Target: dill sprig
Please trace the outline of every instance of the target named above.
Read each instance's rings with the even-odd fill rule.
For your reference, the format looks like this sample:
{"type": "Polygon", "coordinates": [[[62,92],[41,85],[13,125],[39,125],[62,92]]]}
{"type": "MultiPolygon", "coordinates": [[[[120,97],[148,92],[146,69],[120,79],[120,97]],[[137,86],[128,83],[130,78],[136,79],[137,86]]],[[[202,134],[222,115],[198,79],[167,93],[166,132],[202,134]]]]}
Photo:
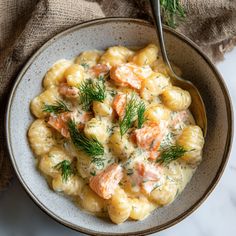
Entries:
{"type": "Polygon", "coordinates": [[[144,124],[145,120],[144,114],[146,109],[145,105],[143,101],[141,101],[138,106],[137,112],[138,118],[138,129],[142,128],[143,122],[144,124]]]}
{"type": "Polygon", "coordinates": [[[61,171],[62,180],[65,182],[67,182],[68,178],[73,174],[73,170],[71,166],[71,162],[67,160],[63,160],[63,161],[59,163],[57,165],[56,164],[54,168],[55,168],[61,171]]]}
{"type": "Polygon", "coordinates": [[[104,163],[105,159],[100,157],[92,157],[91,163],[94,163],[98,169],[102,169],[103,168],[105,164],[104,163]]]}
{"type": "Polygon", "coordinates": [[[52,113],[56,114],[65,112],[69,112],[71,111],[67,106],[62,100],[58,100],[54,105],[50,105],[46,104],[44,105],[43,110],[45,112],[52,113]]]}
{"type": "Polygon", "coordinates": [[[125,114],[123,118],[120,122],[119,127],[120,125],[120,131],[122,137],[128,130],[132,125],[133,121],[134,122],[137,111],[139,104],[135,95],[133,94],[132,93],[130,101],[127,104],[125,110],[125,114]]]}
{"type": "Polygon", "coordinates": [[[98,140],[94,139],[88,139],[83,133],[79,132],[74,121],[69,121],[68,124],[68,126],[70,134],[72,141],[77,148],[85,152],[90,156],[93,157],[100,156],[104,154],[104,148],[100,142],[98,140]]]}
{"type": "Polygon", "coordinates": [[[187,151],[188,150],[185,150],[182,146],[176,145],[175,146],[171,146],[162,152],[161,155],[160,159],[159,159],[156,161],[162,164],[167,164],[183,156],[187,151]]]}
{"type": "Polygon", "coordinates": [[[103,102],[106,96],[105,92],[105,88],[104,81],[99,80],[95,81],[96,80],[87,79],[89,80],[86,80],[81,84],[79,88],[80,92],[80,101],[83,106],[84,111],[85,110],[89,110],[93,101],[96,101],[103,102]]]}
{"type": "Polygon", "coordinates": [[[179,0],[160,0],[161,9],[162,9],[163,22],[169,26],[173,28],[176,28],[177,24],[177,20],[181,20],[182,19],[186,16],[185,11],[179,0]]]}
{"type": "Polygon", "coordinates": [[[89,64],[85,63],[81,63],[81,66],[85,68],[83,69],[88,69],[89,68],[89,64]]]}

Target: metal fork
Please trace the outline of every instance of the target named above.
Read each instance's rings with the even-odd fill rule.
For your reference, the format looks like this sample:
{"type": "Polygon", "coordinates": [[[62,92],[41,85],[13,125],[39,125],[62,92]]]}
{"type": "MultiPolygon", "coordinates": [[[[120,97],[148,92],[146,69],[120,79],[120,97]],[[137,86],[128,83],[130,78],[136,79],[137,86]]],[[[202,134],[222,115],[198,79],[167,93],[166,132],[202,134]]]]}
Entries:
{"type": "Polygon", "coordinates": [[[149,0],[152,10],[154,21],[156,28],[157,34],[159,41],[160,49],[164,63],[168,66],[171,74],[171,80],[174,85],[181,87],[181,88],[186,90],[190,93],[192,100],[192,102],[190,106],[190,110],[192,113],[194,117],[196,122],[202,129],[204,137],[206,136],[207,130],[207,120],[205,106],[200,94],[198,90],[193,84],[193,83],[180,77],[176,75],[172,68],[170,63],[166,52],[162,26],[161,19],[160,1],[158,0],[149,0]]]}

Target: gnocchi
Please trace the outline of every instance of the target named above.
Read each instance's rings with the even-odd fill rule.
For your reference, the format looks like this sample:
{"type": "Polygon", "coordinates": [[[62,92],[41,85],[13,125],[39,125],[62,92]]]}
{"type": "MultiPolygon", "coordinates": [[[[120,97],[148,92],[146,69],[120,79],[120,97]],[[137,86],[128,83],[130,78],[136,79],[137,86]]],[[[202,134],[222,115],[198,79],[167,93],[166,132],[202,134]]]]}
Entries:
{"type": "Polygon", "coordinates": [[[191,98],[190,93],[172,84],[169,71],[159,55],[158,46],[150,44],[139,50],[130,49],[123,46],[113,46],[104,51],[92,50],[83,52],[74,60],[59,60],[48,71],[43,80],[43,91],[30,102],[30,109],[35,118],[28,130],[28,138],[31,148],[37,159],[37,166],[39,170],[46,178],[48,184],[51,189],[75,200],[77,206],[88,212],[100,217],[109,217],[113,223],[120,224],[127,220],[142,220],[149,216],[156,208],[171,204],[187,185],[194,173],[202,158],[202,151],[204,144],[204,138],[201,128],[195,124],[194,118],[188,109],[191,104],[191,98]]]}
{"type": "Polygon", "coordinates": [[[97,50],[93,50],[89,51],[85,51],[83,52],[76,58],[75,63],[78,64],[79,64],[85,67],[87,66],[91,67],[97,64],[99,60],[101,55],[102,55],[102,52],[97,50]]]}
{"type": "Polygon", "coordinates": [[[38,156],[40,156],[49,152],[52,147],[56,144],[56,140],[54,139],[52,130],[48,127],[47,123],[42,119],[36,119],[31,125],[28,132],[28,136],[31,147],[34,153],[38,156]]]}
{"type": "Polygon", "coordinates": [[[178,87],[173,86],[173,87],[167,89],[161,94],[163,104],[169,108],[174,111],[179,111],[188,109],[191,103],[191,97],[188,91],[186,91],[178,87]]]}
{"type": "Polygon", "coordinates": [[[74,87],[78,87],[83,80],[84,78],[84,70],[82,66],[75,64],[71,65],[69,68],[68,67],[64,73],[65,79],[66,77],[66,81],[68,85],[69,86],[74,87]]]}
{"type": "Polygon", "coordinates": [[[80,199],[79,201],[82,207],[86,210],[92,213],[101,213],[105,208],[106,210],[106,204],[105,200],[100,197],[91,190],[90,187],[85,186],[82,191],[81,196],[80,194],[80,199]]]}
{"type": "Polygon", "coordinates": [[[156,208],[155,204],[152,203],[145,198],[141,199],[133,198],[135,199],[131,199],[131,203],[132,207],[130,215],[130,218],[136,220],[142,220],[146,218],[150,213],[152,211],[156,208]]]}
{"type": "Polygon", "coordinates": [[[101,56],[100,61],[100,63],[105,64],[109,64],[107,65],[112,66],[120,64],[127,62],[128,58],[133,55],[134,52],[125,47],[121,46],[113,46],[115,47],[111,47],[101,56]]]}
{"type": "Polygon", "coordinates": [[[110,200],[108,204],[108,213],[111,219],[114,223],[118,224],[122,223],[129,218],[131,211],[131,205],[127,196],[123,189],[122,189],[118,187],[113,195],[110,200]]]}
{"type": "Polygon", "coordinates": [[[147,79],[143,81],[141,91],[141,97],[146,100],[150,101],[165,91],[165,89],[166,89],[171,86],[171,84],[169,78],[162,75],[163,74],[156,73],[152,73],[147,79]]]}
{"type": "Polygon", "coordinates": [[[158,53],[158,49],[156,45],[152,44],[149,44],[149,45],[142,49],[136,52],[130,59],[130,61],[138,65],[138,66],[151,65],[157,58],[158,53]]]}
{"type": "Polygon", "coordinates": [[[182,133],[179,138],[178,137],[177,143],[185,148],[188,151],[183,155],[182,159],[188,162],[189,163],[195,163],[200,162],[202,157],[201,156],[202,149],[204,144],[204,140],[202,131],[199,126],[194,125],[190,125],[186,127],[185,127],[182,133]]]}
{"type": "Polygon", "coordinates": [[[71,160],[71,158],[62,148],[54,146],[55,147],[52,147],[48,153],[43,155],[39,160],[39,167],[40,171],[46,175],[51,177],[55,177],[58,173],[59,172],[58,169],[55,168],[55,166],[64,160],[71,160]]]}
{"type": "Polygon", "coordinates": [[[60,192],[62,192],[66,194],[67,195],[78,196],[81,192],[83,185],[84,184],[82,180],[79,176],[74,176],[74,175],[69,177],[67,181],[64,181],[62,176],[61,175],[57,175],[52,181],[52,187],[55,191],[60,192]]]}
{"type": "Polygon", "coordinates": [[[45,76],[43,82],[44,88],[46,88],[46,89],[52,86],[56,86],[61,82],[63,82],[64,78],[64,73],[67,68],[71,65],[71,61],[63,59],[58,61],[48,70],[48,71],[45,76]]]}
{"type": "Polygon", "coordinates": [[[57,88],[53,87],[46,90],[38,96],[34,98],[31,102],[30,109],[31,107],[31,112],[38,118],[43,118],[49,115],[48,114],[48,113],[44,111],[44,106],[48,104],[55,104],[60,98],[60,96],[58,92],[57,88]]]}

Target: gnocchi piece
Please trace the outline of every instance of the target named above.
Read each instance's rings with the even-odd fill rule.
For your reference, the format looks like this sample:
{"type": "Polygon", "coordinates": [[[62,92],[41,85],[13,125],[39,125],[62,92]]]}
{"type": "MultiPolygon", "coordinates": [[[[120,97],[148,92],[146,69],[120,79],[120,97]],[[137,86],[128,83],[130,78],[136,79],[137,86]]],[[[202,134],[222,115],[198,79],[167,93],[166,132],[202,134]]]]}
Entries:
{"type": "MultiPolygon", "coordinates": [[[[171,76],[171,73],[168,66],[166,65],[161,57],[158,58],[152,63],[151,67],[153,70],[153,71],[161,73],[166,76],[171,76]]],[[[182,72],[179,67],[178,68],[175,64],[171,63],[172,68],[176,75],[178,75],[180,78],[182,74],[182,72]]]]}
{"type": "Polygon", "coordinates": [[[72,64],[72,62],[68,60],[63,59],[58,61],[48,70],[48,71],[45,76],[43,81],[43,85],[46,89],[52,86],[55,86],[62,82],[63,82],[64,78],[64,73],[67,68],[72,64]]]}
{"type": "Polygon", "coordinates": [[[158,53],[158,49],[156,45],[152,44],[149,44],[149,45],[142,49],[138,51],[131,57],[129,61],[130,61],[138,65],[139,66],[151,65],[157,58],[158,53]]]}
{"type": "Polygon", "coordinates": [[[107,128],[106,124],[102,121],[95,118],[93,118],[85,124],[84,132],[86,136],[87,137],[92,139],[96,139],[100,141],[98,142],[105,143],[107,141],[109,134],[110,133],[106,132],[107,128]]]}
{"type": "Polygon", "coordinates": [[[130,215],[130,218],[136,220],[142,220],[146,218],[151,212],[152,211],[155,209],[155,205],[147,200],[146,198],[139,199],[137,198],[133,198],[135,199],[131,199],[131,203],[132,207],[130,215]]]}
{"type": "Polygon", "coordinates": [[[127,48],[122,46],[116,46],[108,48],[108,50],[101,56],[100,61],[101,64],[108,64],[109,66],[113,66],[121,64],[127,62],[128,58],[134,54],[134,52],[127,48]]]}
{"type": "Polygon", "coordinates": [[[84,184],[83,180],[78,176],[76,175],[72,175],[68,177],[67,181],[65,181],[61,175],[61,173],[60,173],[55,177],[53,178],[52,183],[52,189],[58,192],[62,192],[67,195],[73,196],[77,196],[80,195],[82,189],[84,184]]]}
{"type": "Polygon", "coordinates": [[[183,110],[188,109],[191,103],[191,97],[188,91],[182,89],[178,87],[173,86],[173,87],[166,89],[161,95],[162,102],[163,102],[165,106],[174,111],[179,111],[183,110]]]}
{"type": "Polygon", "coordinates": [[[152,122],[159,123],[159,122],[165,120],[163,121],[168,121],[170,117],[171,113],[171,111],[163,105],[161,104],[152,104],[154,105],[150,105],[145,112],[145,115],[146,119],[152,122]]]}
{"type": "Polygon", "coordinates": [[[71,65],[69,68],[68,67],[64,73],[64,75],[66,79],[68,85],[70,86],[75,87],[79,86],[82,81],[83,81],[84,77],[84,68],[81,66],[77,64],[75,64],[71,65]]]}
{"type": "Polygon", "coordinates": [[[72,159],[68,155],[62,148],[58,147],[52,147],[52,149],[48,152],[50,153],[45,154],[40,158],[39,163],[39,168],[43,174],[53,177],[54,177],[60,172],[54,167],[58,164],[64,160],[66,160],[70,161],[72,159]]]}
{"type": "Polygon", "coordinates": [[[82,178],[86,178],[90,177],[90,170],[91,158],[84,153],[85,152],[79,151],[77,156],[77,160],[76,167],[78,171],[78,172],[81,176],[82,178]]]}
{"type": "Polygon", "coordinates": [[[112,221],[117,224],[123,223],[125,220],[129,218],[131,210],[131,205],[127,196],[124,190],[119,187],[117,187],[117,188],[111,199],[109,200],[108,207],[108,213],[112,221]]]}
{"type": "Polygon", "coordinates": [[[166,180],[165,184],[164,184],[157,188],[153,190],[150,194],[150,200],[151,200],[157,204],[162,206],[170,204],[175,198],[177,194],[178,190],[178,189],[177,185],[173,182],[169,180],[166,180]]]}
{"type": "Polygon", "coordinates": [[[55,105],[55,104],[60,98],[58,91],[59,90],[55,87],[51,87],[43,92],[32,100],[30,105],[31,111],[37,118],[43,118],[48,116],[50,114],[48,113],[43,111],[44,107],[44,105],[55,105]]]}
{"type": "Polygon", "coordinates": [[[163,74],[163,75],[168,77],[169,75],[169,69],[167,65],[166,65],[161,57],[160,57],[156,59],[151,65],[152,70],[155,72],[163,74]]]}
{"type": "Polygon", "coordinates": [[[98,62],[102,53],[101,51],[95,50],[90,51],[89,49],[89,51],[85,51],[80,54],[76,59],[75,62],[76,64],[85,65],[85,66],[88,65],[90,67],[95,66],[98,62]]]}
{"type": "Polygon", "coordinates": [[[120,131],[119,128],[115,128],[113,133],[110,137],[109,142],[109,144],[108,144],[111,149],[111,150],[115,155],[121,159],[123,159],[129,157],[134,150],[134,147],[132,143],[128,140],[128,136],[127,134],[121,137],[120,131]]]}
{"type": "Polygon", "coordinates": [[[185,127],[182,133],[179,137],[176,143],[184,147],[187,151],[182,158],[182,159],[188,163],[192,164],[196,164],[201,161],[202,157],[201,156],[202,149],[204,144],[204,140],[202,131],[200,127],[195,125],[190,125],[186,127],[185,127]]]}
{"type": "Polygon", "coordinates": [[[158,96],[159,95],[167,88],[171,86],[171,84],[169,78],[159,73],[152,73],[152,75],[142,82],[142,86],[141,91],[140,93],[142,98],[149,101],[150,100],[154,97],[158,96]]]}
{"type": "Polygon", "coordinates": [[[113,99],[111,95],[107,94],[107,95],[104,101],[102,102],[97,101],[93,101],[93,110],[95,114],[95,115],[103,117],[109,117],[111,116],[113,111],[112,107],[112,103],[113,99]]]}
{"type": "Polygon", "coordinates": [[[53,134],[52,130],[48,127],[46,122],[42,119],[36,119],[31,125],[28,132],[28,136],[31,147],[34,153],[38,156],[45,154],[55,145],[56,141],[53,136],[53,134]]]}
{"type": "Polygon", "coordinates": [[[86,185],[83,189],[80,195],[80,205],[86,210],[92,213],[99,213],[103,212],[106,208],[105,200],[100,197],[95,193],[86,185]]]}

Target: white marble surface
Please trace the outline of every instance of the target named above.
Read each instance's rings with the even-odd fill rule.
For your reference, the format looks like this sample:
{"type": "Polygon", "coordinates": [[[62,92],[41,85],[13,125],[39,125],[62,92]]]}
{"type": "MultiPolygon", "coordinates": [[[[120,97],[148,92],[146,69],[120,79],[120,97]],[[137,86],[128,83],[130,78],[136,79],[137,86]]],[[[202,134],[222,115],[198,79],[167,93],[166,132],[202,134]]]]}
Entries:
{"type": "MultiPolygon", "coordinates": [[[[191,236],[221,236],[223,235],[228,236],[235,235],[236,229],[236,152],[236,142],[234,142],[231,153],[231,156],[222,178],[215,189],[202,206],[186,219],[174,226],[158,234],[160,236],[169,236],[167,235],[183,236],[191,234],[191,236]]],[[[10,188],[6,191],[0,194],[0,236],[50,236],[54,235],[61,236],[73,236],[82,235],[57,223],[44,213],[36,206],[25,192],[19,183],[15,178],[10,188]]],[[[236,110],[236,78],[235,74],[236,66],[236,48],[227,55],[225,60],[217,65],[224,78],[230,92],[233,102],[234,110],[236,110]]]]}

